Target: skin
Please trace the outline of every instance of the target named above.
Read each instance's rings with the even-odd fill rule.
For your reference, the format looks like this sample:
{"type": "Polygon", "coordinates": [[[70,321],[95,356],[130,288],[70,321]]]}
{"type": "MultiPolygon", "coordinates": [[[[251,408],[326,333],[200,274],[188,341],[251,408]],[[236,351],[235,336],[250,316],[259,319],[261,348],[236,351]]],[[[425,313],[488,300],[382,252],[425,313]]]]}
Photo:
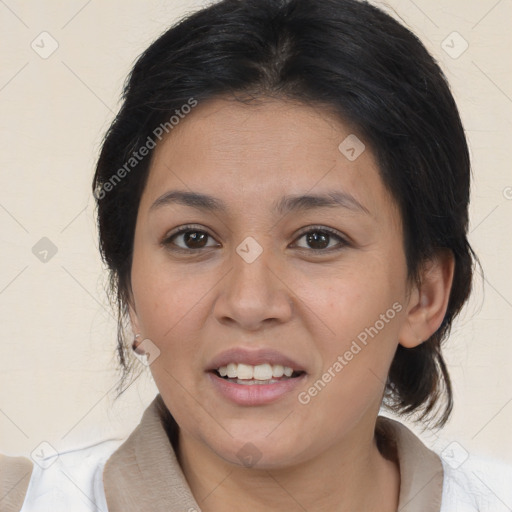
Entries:
{"type": "Polygon", "coordinates": [[[268,98],[257,106],[219,98],[199,105],[155,150],[147,184],[141,199],[135,231],[130,315],[133,331],[152,341],[161,352],[149,367],[162,398],[179,425],[179,462],[202,511],[239,510],[396,511],[399,492],[399,468],[379,454],[373,434],[388,371],[398,343],[414,348],[438,329],[446,310],[453,273],[453,258],[441,254],[426,265],[420,288],[408,279],[400,216],[395,203],[382,182],[370,144],[355,161],[349,161],[337,147],[355,129],[326,113],[298,103],[268,98]],[[302,363],[308,374],[301,388],[272,403],[261,406],[237,406],[215,391],[205,371],[214,356],[227,349],[237,347],[272,347],[302,363]],[[326,386],[305,405],[298,401],[297,392],[308,390],[350,347],[353,340],[397,302],[402,308],[326,386]],[[273,213],[271,205],[285,195],[329,192],[337,189],[353,196],[369,213],[341,206],[282,214],[273,213]],[[177,189],[205,193],[225,201],[229,212],[208,212],[174,203],[150,211],[151,205],[166,192],[177,189]],[[335,229],[348,243],[330,236],[327,249],[314,249],[305,235],[311,225],[335,229]],[[169,241],[169,236],[188,223],[209,235],[199,250],[182,235],[169,241]],[[255,239],[264,252],[249,264],[235,250],[248,235],[255,239]],[[260,457],[253,467],[244,467],[236,453],[250,441],[260,457]]]}

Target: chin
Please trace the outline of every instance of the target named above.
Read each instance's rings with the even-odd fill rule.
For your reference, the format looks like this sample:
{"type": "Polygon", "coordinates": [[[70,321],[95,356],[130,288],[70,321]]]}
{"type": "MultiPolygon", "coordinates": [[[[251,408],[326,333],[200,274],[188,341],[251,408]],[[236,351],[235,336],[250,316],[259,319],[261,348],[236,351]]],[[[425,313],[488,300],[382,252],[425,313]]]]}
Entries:
{"type": "MultiPolygon", "coordinates": [[[[231,464],[250,469],[260,469],[264,470],[279,469],[289,467],[300,462],[299,460],[304,453],[304,445],[299,439],[295,439],[290,432],[286,432],[278,438],[275,436],[250,435],[234,435],[233,438],[224,439],[224,442],[218,443],[208,443],[216,455],[231,464]]],[[[267,429],[262,430],[260,430],[267,433],[267,429]]]]}

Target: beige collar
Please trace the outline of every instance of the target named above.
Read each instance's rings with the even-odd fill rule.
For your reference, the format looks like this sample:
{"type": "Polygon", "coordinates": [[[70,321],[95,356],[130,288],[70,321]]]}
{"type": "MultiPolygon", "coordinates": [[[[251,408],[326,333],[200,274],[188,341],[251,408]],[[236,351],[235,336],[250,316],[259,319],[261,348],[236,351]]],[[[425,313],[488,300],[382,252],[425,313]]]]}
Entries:
{"type": "Polygon", "coordinates": [[[13,457],[0,454],[0,512],[15,512],[20,510],[24,501],[33,471],[33,464],[27,457],[13,457]]]}
{"type": "MultiPolygon", "coordinates": [[[[109,512],[138,512],[142,510],[150,510],[154,512],[177,512],[200,511],[183,474],[158,412],[158,405],[162,398],[158,395],[144,412],[140,423],[123,444],[111,455],[104,468],[103,479],[109,512]]],[[[401,481],[398,512],[440,512],[443,482],[443,469],[440,457],[430,450],[407,428],[400,423],[390,419],[379,416],[377,424],[380,433],[390,441],[395,443],[400,467],[401,481]]]]}
{"type": "Polygon", "coordinates": [[[441,508],[444,472],[440,457],[434,452],[426,447],[420,439],[410,430],[398,421],[379,416],[377,420],[377,429],[396,450],[400,471],[400,488],[398,512],[439,512],[441,508]]]}

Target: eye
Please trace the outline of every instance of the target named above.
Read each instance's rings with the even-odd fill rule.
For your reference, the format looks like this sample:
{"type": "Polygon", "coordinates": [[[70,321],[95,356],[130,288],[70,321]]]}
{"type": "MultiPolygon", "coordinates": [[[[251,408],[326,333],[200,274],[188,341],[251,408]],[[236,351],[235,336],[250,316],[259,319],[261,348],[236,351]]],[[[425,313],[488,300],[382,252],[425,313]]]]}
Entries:
{"type": "Polygon", "coordinates": [[[184,226],[176,232],[168,236],[162,241],[162,245],[166,246],[171,250],[187,252],[193,251],[215,246],[217,244],[207,245],[208,240],[213,238],[205,231],[193,226],[184,226]],[[179,243],[175,243],[175,240],[181,241],[181,246],[179,243]]]}
{"type": "MultiPolygon", "coordinates": [[[[187,252],[198,251],[210,247],[214,247],[220,245],[215,243],[208,245],[208,242],[214,238],[206,231],[190,225],[183,227],[166,237],[161,243],[171,250],[179,252],[187,252]]],[[[339,233],[329,228],[321,226],[313,226],[301,234],[297,240],[305,239],[306,246],[296,245],[300,250],[311,250],[315,252],[330,252],[333,250],[340,250],[345,247],[349,246],[349,242],[339,233]],[[333,239],[339,242],[333,246],[330,245],[333,239]]]]}
{"type": "Polygon", "coordinates": [[[332,229],[320,226],[313,226],[308,229],[308,231],[302,233],[298,239],[299,240],[303,238],[308,246],[298,247],[301,249],[310,249],[314,251],[329,252],[332,250],[339,250],[349,245],[346,239],[340,234],[332,229]],[[338,244],[333,247],[329,246],[333,239],[338,239],[338,244]]]}

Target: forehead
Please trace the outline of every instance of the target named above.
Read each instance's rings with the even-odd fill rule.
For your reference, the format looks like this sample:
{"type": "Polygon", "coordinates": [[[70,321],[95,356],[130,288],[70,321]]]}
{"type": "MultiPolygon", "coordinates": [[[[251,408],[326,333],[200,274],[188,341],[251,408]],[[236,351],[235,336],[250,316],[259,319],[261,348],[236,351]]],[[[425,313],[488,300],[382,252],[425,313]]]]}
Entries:
{"type": "Polygon", "coordinates": [[[242,206],[250,204],[269,210],[277,210],[277,199],[282,196],[335,191],[349,194],[370,211],[391,202],[380,177],[378,166],[370,147],[352,127],[324,109],[317,109],[297,102],[266,99],[254,105],[226,99],[214,99],[199,105],[174,128],[158,145],[153,156],[149,177],[143,199],[148,207],[167,190],[176,189],[199,192],[223,199],[224,204],[242,206]]]}

